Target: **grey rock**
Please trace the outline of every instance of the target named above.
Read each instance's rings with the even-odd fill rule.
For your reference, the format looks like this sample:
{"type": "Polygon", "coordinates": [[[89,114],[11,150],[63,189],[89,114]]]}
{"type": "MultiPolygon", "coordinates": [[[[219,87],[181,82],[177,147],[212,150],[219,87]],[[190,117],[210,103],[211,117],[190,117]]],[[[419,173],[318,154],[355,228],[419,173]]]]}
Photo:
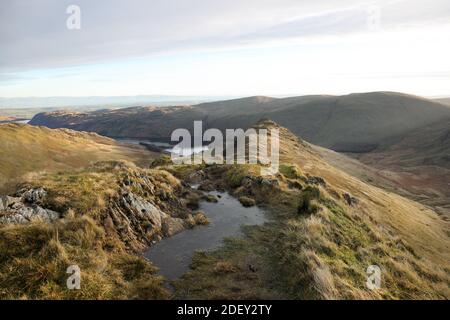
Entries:
{"type": "Polygon", "coordinates": [[[279,187],[279,181],[275,179],[263,178],[261,178],[260,183],[262,185],[273,187],[279,187]]]}
{"type": "Polygon", "coordinates": [[[188,181],[192,182],[190,183],[198,184],[202,182],[206,177],[206,173],[202,170],[197,170],[199,171],[194,172],[188,176],[188,181]]]}
{"type": "Polygon", "coordinates": [[[122,200],[122,205],[127,209],[134,214],[136,218],[144,220],[150,220],[154,228],[161,229],[162,223],[162,219],[166,218],[168,215],[159,209],[151,203],[129,192],[123,195],[122,200]]]}
{"type": "Polygon", "coordinates": [[[21,199],[17,197],[4,196],[0,196],[0,211],[5,210],[11,209],[21,204],[21,199]]]}
{"type": "Polygon", "coordinates": [[[13,224],[22,224],[37,221],[50,222],[60,218],[61,214],[57,212],[34,205],[30,206],[26,204],[19,202],[14,202],[13,205],[5,209],[0,209],[0,223],[13,224]]]}
{"type": "Polygon", "coordinates": [[[308,176],[307,179],[307,183],[312,184],[325,186],[326,184],[325,180],[323,178],[315,176],[308,176]]]}
{"type": "Polygon", "coordinates": [[[22,200],[25,202],[32,204],[42,204],[45,199],[47,195],[47,192],[42,188],[38,188],[36,189],[29,189],[22,193],[22,200]]]}

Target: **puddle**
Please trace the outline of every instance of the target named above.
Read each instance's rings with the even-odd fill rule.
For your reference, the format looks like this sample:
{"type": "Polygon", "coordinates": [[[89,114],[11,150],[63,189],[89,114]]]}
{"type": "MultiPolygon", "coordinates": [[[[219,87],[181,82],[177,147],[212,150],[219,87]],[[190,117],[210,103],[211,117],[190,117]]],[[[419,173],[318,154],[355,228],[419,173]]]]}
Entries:
{"type": "Polygon", "coordinates": [[[222,244],[222,240],[227,237],[235,237],[241,235],[241,226],[246,225],[257,225],[262,224],[267,221],[263,210],[255,206],[248,208],[243,207],[238,200],[234,198],[225,192],[208,192],[211,194],[218,196],[218,203],[202,202],[199,207],[206,215],[210,221],[210,224],[206,226],[197,226],[192,229],[187,230],[168,238],[164,239],[150,248],[144,255],[148,259],[156,266],[160,269],[160,274],[171,280],[177,279],[190,269],[189,268],[194,252],[198,250],[211,250],[217,248],[222,244]]]}

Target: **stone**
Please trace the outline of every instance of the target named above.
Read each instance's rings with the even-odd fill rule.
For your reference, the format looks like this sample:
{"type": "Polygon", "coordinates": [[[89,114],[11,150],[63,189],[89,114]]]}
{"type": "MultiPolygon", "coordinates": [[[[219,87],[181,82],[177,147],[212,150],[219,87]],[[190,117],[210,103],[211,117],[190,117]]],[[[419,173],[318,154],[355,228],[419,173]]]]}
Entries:
{"type": "Polygon", "coordinates": [[[255,205],[256,203],[254,199],[244,196],[240,196],[238,200],[239,200],[241,204],[245,207],[251,207],[255,205]]]}
{"type": "Polygon", "coordinates": [[[207,181],[203,182],[203,183],[199,185],[198,190],[205,191],[209,192],[215,190],[215,188],[214,184],[210,181],[207,181]]]}
{"type": "Polygon", "coordinates": [[[210,194],[207,194],[202,196],[202,200],[204,200],[208,202],[210,202],[217,203],[218,202],[218,198],[214,195],[210,194]]]}
{"type": "Polygon", "coordinates": [[[161,229],[162,225],[162,220],[168,215],[163,212],[151,203],[139,197],[134,195],[134,194],[130,192],[124,194],[122,198],[122,204],[129,212],[134,214],[137,218],[150,220],[153,226],[158,229],[161,229]]]}
{"type": "Polygon", "coordinates": [[[37,205],[29,206],[23,203],[15,203],[14,208],[9,208],[5,210],[0,210],[0,223],[15,224],[22,224],[37,221],[50,222],[60,218],[61,214],[57,212],[51,210],[45,209],[37,205]]]}
{"type": "Polygon", "coordinates": [[[307,179],[307,183],[312,184],[325,186],[326,184],[325,180],[323,178],[315,176],[308,176],[307,179]]]}
{"type": "Polygon", "coordinates": [[[263,178],[262,177],[260,184],[263,185],[271,187],[279,187],[279,181],[275,179],[263,178]]]}
{"type": "Polygon", "coordinates": [[[344,200],[346,201],[349,206],[353,206],[359,203],[359,200],[356,198],[352,196],[348,193],[344,193],[343,196],[344,200]]]}
{"type": "Polygon", "coordinates": [[[188,181],[192,182],[190,183],[198,184],[206,178],[206,174],[203,170],[199,170],[192,173],[188,176],[188,181]]]}
{"type": "Polygon", "coordinates": [[[21,203],[21,198],[16,197],[4,196],[0,196],[0,211],[2,210],[6,210],[12,208],[16,205],[20,203],[21,203]]]}
{"type": "Polygon", "coordinates": [[[185,229],[184,224],[182,219],[178,218],[177,218],[168,217],[163,220],[162,225],[162,231],[164,235],[164,236],[169,237],[181,232],[185,229]]]}
{"type": "Polygon", "coordinates": [[[25,202],[32,204],[42,204],[45,199],[47,195],[47,192],[42,188],[39,188],[35,189],[30,189],[23,192],[22,196],[22,200],[25,202]]]}

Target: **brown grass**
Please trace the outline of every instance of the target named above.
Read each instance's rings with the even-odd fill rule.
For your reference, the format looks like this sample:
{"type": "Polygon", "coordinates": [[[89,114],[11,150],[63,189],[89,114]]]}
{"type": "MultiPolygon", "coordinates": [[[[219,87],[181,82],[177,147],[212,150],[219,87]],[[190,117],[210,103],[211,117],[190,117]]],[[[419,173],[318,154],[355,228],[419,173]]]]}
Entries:
{"type": "Polygon", "coordinates": [[[0,125],[0,164],[0,193],[7,193],[11,191],[18,179],[25,174],[35,172],[51,172],[76,168],[81,168],[98,161],[109,160],[125,160],[134,162],[140,165],[148,165],[154,155],[140,147],[129,147],[118,144],[114,140],[92,133],[78,132],[66,129],[53,130],[43,127],[37,127],[19,124],[0,125]]]}
{"type": "MultiPolygon", "coordinates": [[[[176,283],[178,297],[243,299],[260,298],[321,299],[450,299],[450,251],[449,224],[435,212],[413,201],[369,185],[332,167],[322,160],[308,144],[299,141],[284,129],[281,129],[281,160],[283,164],[283,176],[279,177],[280,187],[269,190],[264,186],[253,186],[250,192],[241,186],[242,177],[256,175],[244,167],[236,168],[231,167],[224,177],[232,193],[239,196],[251,192],[258,203],[267,206],[274,220],[263,226],[245,228],[244,239],[228,240],[223,247],[214,252],[197,254],[194,258],[192,270],[176,283]],[[303,190],[289,187],[287,179],[295,179],[298,172],[321,177],[327,182],[324,186],[309,185],[303,190]],[[382,269],[382,287],[378,290],[371,290],[366,287],[366,268],[374,263],[382,269]],[[297,213],[306,195],[313,187],[321,192],[314,194],[314,203],[317,207],[306,215],[297,213]],[[218,263],[241,266],[235,272],[218,276],[214,269],[218,263]],[[359,199],[357,204],[350,206],[341,198],[344,191],[359,199]]],[[[298,173],[299,183],[306,183],[298,173]]]]}
{"type": "Polygon", "coordinates": [[[123,299],[127,298],[148,299],[163,299],[168,297],[168,292],[162,287],[162,278],[156,275],[156,269],[147,261],[142,258],[128,254],[121,243],[109,241],[104,232],[91,218],[85,216],[77,218],[69,218],[63,219],[53,224],[37,223],[26,225],[12,225],[0,227],[0,299],[123,299]],[[69,275],[66,271],[69,265],[78,265],[81,270],[81,290],[69,290],[65,284],[69,275]]]}

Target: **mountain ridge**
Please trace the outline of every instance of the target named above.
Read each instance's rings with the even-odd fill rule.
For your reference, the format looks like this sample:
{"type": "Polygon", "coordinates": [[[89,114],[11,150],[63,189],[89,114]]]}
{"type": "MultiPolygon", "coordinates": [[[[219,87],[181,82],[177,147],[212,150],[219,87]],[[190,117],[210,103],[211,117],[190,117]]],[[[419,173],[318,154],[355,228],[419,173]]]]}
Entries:
{"type": "Polygon", "coordinates": [[[415,96],[391,92],[371,92],[337,96],[325,96],[320,95],[280,98],[258,96],[200,104],[192,106],[152,107],[139,107],[99,112],[75,113],[54,112],[37,114],[29,123],[33,125],[44,125],[51,128],[66,127],[77,130],[92,131],[111,137],[158,139],[170,140],[171,132],[178,128],[192,129],[193,120],[203,120],[206,127],[224,130],[228,128],[247,128],[262,118],[269,118],[288,128],[297,135],[312,143],[343,152],[357,152],[375,149],[390,139],[417,128],[428,125],[440,119],[450,117],[450,109],[438,102],[415,96]]]}

